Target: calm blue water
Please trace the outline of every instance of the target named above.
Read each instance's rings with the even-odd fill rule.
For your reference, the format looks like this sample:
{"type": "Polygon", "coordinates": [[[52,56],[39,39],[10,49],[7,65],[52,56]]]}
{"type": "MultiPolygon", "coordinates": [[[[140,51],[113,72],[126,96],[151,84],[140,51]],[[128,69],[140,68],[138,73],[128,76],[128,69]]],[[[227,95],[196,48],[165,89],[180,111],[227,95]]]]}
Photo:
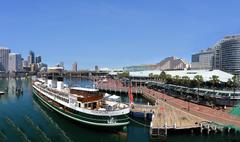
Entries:
{"type": "MultiPolygon", "coordinates": [[[[145,142],[150,141],[149,136],[149,129],[138,125],[132,122],[127,129],[128,134],[123,136],[115,133],[107,132],[92,128],[87,127],[64,118],[46,107],[33,96],[31,84],[31,80],[14,80],[12,79],[8,81],[6,80],[0,80],[0,90],[4,90],[8,86],[9,90],[5,95],[0,97],[0,141],[7,142],[23,142],[27,141],[36,142],[78,142],[128,142],[132,141],[141,142],[145,142]],[[15,88],[20,86],[23,88],[23,95],[15,93],[15,88]]],[[[174,136],[169,136],[166,141],[173,142],[185,141],[187,142],[196,141],[194,142],[206,141],[213,142],[211,141],[226,142],[235,142],[240,141],[239,136],[231,136],[219,135],[207,136],[185,135],[176,135],[174,136]]],[[[74,80],[77,82],[74,82],[75,86],[91,86],[91,82],[84,80],[74,80]]],[[[148,102],[142,98],[138,97],[139,102],[141,103],[148,102]]]]}

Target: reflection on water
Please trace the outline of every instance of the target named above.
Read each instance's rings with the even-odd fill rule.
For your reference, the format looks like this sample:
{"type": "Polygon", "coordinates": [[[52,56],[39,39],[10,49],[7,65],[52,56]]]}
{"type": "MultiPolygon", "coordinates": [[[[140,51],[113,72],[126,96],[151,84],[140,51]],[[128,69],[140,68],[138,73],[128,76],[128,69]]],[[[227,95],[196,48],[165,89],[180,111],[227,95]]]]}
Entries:
{"type": "MultiPolygon", "coordinates": [[[[57,142],[77,142],[81,141],[94,142],[122,142],[129,141],[145,142],[149,141],[149,129],[141,126],[135,123],[131,122],[127,129],[127,135],[118,134],[107,131],[102,131],[98,129],[90,128],[79,123],[74,122],[65,118],[46,107],[38,100],[34,96],[32,92],[31,81],[30,79],[11,79],[7,80],[0,80],[0,91],[6,91],[5,95],[0,96],[0,142],[23,142],[27,141],[36,142],[48,141],[57,142]],[[22,88],[24,94],[19,94],[16,92],[16,88],[22,88]],[[8,88],[8,90],[4,89],[8,88]]],[[[238,135],[232,136],[226,136],[221,134],[221,135],[204,136],[186,135],[182,135],[168,136],[167,141],[173,142],[184,141],[189,142],[193,141],[197,142],[204,141],[215,141],[224,142],[239,141],[240,139],[238,135]]],[[[85,87],[86,86],[91,86],[91,82],[87,80],[73,80],[73,85],[85,87]]],[[[146,103],[145,101],[141,96],[137,96],[136,99],[140,102],[146,103]]],[[[66,84],[71,81],[65,80],[66,84]]],[[[123,98],[127,95],[122,95],[123,98]]]]}

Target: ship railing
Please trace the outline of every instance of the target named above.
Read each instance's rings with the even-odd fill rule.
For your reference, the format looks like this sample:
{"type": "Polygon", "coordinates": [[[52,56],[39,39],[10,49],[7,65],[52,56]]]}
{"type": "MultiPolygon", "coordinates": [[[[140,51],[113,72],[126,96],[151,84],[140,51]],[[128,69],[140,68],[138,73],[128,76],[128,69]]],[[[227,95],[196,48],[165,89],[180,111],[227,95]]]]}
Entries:
{"type": "Polygon", "coordinates": [[[68,95],[61,93],[55,90],[53,90],[43,86],[35,86],[38,88],[42,90],[52,96],[60,96],[65,98],[63,99],[68,99],[68,95]]]}
{"type": "Polygon", "coordinates": [[[130,112],[130,108],[124,108],[126,109],[116,110],[88,110],[92,113],[101,114],[113,115],[117,115],[124,114],[130,112]]]}

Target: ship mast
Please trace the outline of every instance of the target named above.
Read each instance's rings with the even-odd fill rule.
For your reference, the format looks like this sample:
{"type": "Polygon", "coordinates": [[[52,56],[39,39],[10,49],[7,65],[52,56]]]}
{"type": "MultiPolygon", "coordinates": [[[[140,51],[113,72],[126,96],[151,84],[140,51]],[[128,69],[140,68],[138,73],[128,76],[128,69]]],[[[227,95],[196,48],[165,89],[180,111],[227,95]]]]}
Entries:
{"type": "Polygon", "coordinates": [[[128,89],[129,102],[130,106],[133,107],[134,99],[133,100],[132,87],[132,82],[130,80],[129,91],[128,89]]]}

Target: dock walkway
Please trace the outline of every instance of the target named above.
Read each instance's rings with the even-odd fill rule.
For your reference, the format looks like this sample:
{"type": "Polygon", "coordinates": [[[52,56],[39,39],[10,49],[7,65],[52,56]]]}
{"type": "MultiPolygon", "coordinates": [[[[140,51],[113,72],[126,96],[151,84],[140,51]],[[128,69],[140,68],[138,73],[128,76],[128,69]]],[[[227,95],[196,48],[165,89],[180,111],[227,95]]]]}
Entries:
{"type": "MultiPolygon", "coordinates": [[[[150,132],[151,136],[167,135],[168,131],[177,130],[181,131],[182,130],[190,130],[197,129],[202,132],[203,129],[207,130],[207,134],[212,130],[216,131],[217,129],[221,129],[220,132],[226,126],[233,125],[240,128],[240,121],[239,117],[235,117],[222,110],[218,110],[205,106],[200,105],[190,102],[185,101],[165,94],[146,87],[133,87],[133,93],[139,91],[139,93],[152,102],[156,102],[154,106],[142,105],[136,105],[130,111],[136,113],[141,111],[145,118],[150,112],[152,114],[152,118],[150,128],[150,132]]],[[[116,90],[121,92],[124,90],[127,94],[128,88],[123,86],[119,83],[110,82],[105,85],[100,85],[99,88],[101,90],[116,90]]]]}

